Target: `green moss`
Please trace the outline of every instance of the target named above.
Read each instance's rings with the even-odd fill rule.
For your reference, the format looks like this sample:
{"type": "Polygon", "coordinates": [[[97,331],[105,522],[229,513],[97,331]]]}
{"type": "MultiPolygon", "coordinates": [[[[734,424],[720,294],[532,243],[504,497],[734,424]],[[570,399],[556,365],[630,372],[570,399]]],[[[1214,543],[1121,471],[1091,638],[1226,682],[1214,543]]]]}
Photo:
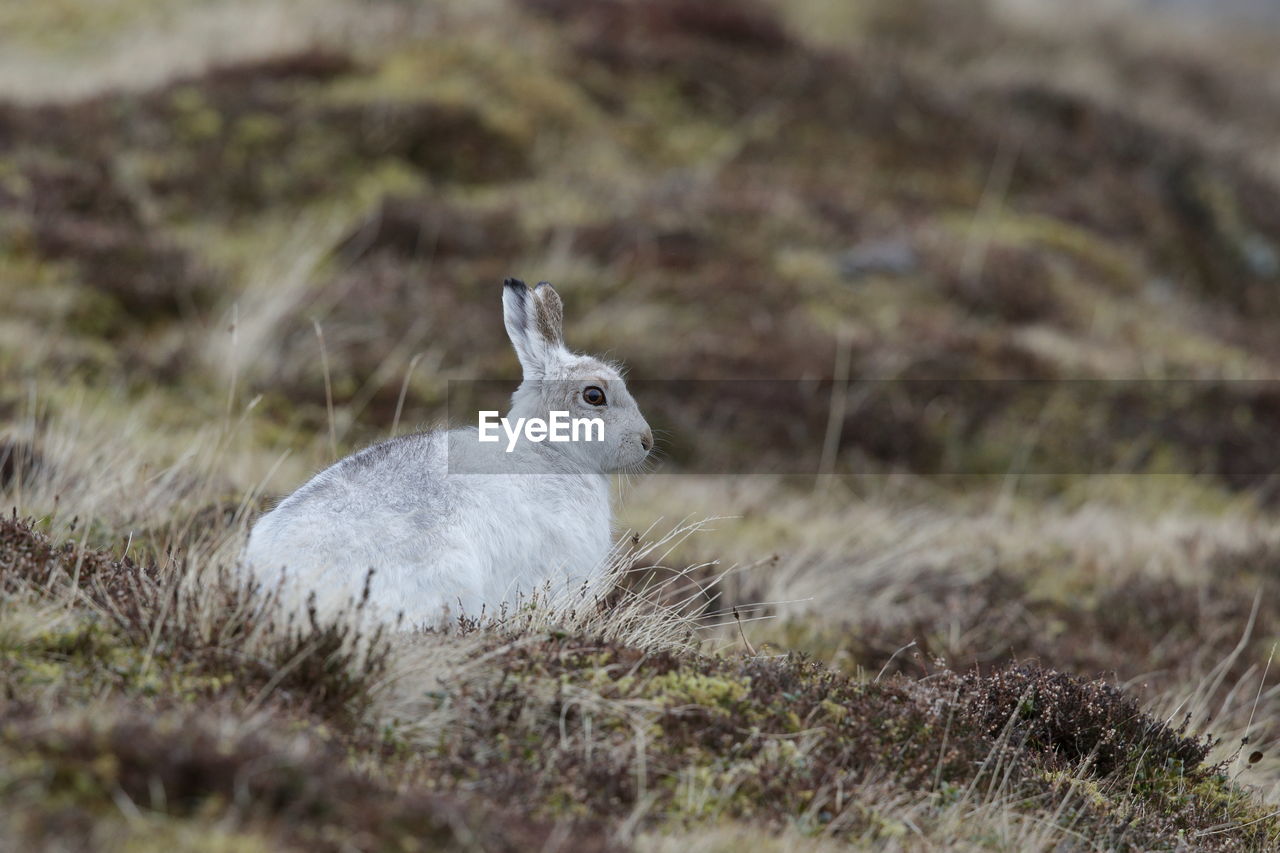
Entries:
{"type": "Polygon", "coordinates": [[[1101,813],[1109,813],[1114,810],[1115,804],[1104,792],[1102,787],[1095,779],[1081,778],[1064,771],[1051,771],[1044,774],[1044,778],[1056,789],[1062,788],[1081,798],[1092,808],[1101,813]]]}
{"type": "Polygon", "coordinates": [[[175,90],[170,99],[171,104],[176,114],[174,126],[180,143],[205,143],[221,136],[224,128],[224,119],[220,112],[207,101],[202,91],[193,84],[175,90]]]}
{"type": "Polygon", "coordinates": [[[1176,829],[1179,833],[1195,837],[1205,837],[1204,828],[1209,827],[1209,835],[1231,833],[1250,850],[1272,849],[1280,840],[1280,823],[1273,812],[1221,773],[1200,771],[1190,773],[1175,760],[1151,765],[1140,750],[1135,750],[1133,757],[1134,766],[1128,786],[1104,785],[1088,778],[1076,778],[1064,773],[1049,774],[1047,778],[1055,785],[1067,785],[1098,813],[1120,816],[1146,814],[1154,821],[1176,829]]]}
{"type": "Polygon", "coordinates": [[[50,0],[35,4],[5,4],[0,10],[0,31],[6,40],[30,50],[35,47],[40,53],[82,55],[101,48],[104,39],[110,39],[116,34],[129,32],[131,28],[181,6],[176,0],[98,0],[89,4],[78,0],[50,0]]]}
{"type": "Polygon", "coordinates": [[[234,673],[213,673],[159,659],[110,632],[98,619],[79,619],[64,627],[25,636],[8,636],[0,650],[0,670],[9,689],[20,691],[55,691],[66,702],[85,702],[110,693],[142,697],[161,697],[166,701],[188,703],[221,692],[236,682],[234,673]]]}
{"type": "Polygon", "coordinates": [[[79,288],[71,312],[67,318],[67,328],[72,334],[85,337],[107,339],[117,336],[121,330],[128,327],[130,318],[117,301],[105,292],[90,288],[79,288]]]}
{"type": "Polygon", "coordinates": [[[570,128],[598,121],[599,113],[575,83],[547,68],[533,40],[521,43],[450,39],[419,41],[387,52],[370,74],[342,79],[327,87],[322,96],[327,102],[344,105],[390,100],[405,102],[429,99],[443,103],[462,104],[482,109],[489,120],[518,135],[530,138],[536,133],[560,135],[570,128]]]}
{"type": "Polygon", "coordinates": [[[267,113],[251,113],[237,118],[231,130],[232,144],[248,148],[273,144],[284,134],[285,126],[280,117],[267,113]]]}
{"type": "Polygon", "coordinates": [[[268,833],[228,828],[213,820],[198,819],[179,819],[156,815],[145,815],[140,820],[129,823],[120,830],[119,837],[111,839],[112,847],[124,853],[168,853],[174,849],[194,853],[271,853],[279,849],[279,840],[268,833]]]}
{"type": "Polygon", "coordinates": [[[729,713],[737,709],[750,690],[750,678],[731,679],[696,673],[677,671],[658,676],[642,683],[641,694],[670,706],[697,705],[716,710],[723,713],[729,713]]]}

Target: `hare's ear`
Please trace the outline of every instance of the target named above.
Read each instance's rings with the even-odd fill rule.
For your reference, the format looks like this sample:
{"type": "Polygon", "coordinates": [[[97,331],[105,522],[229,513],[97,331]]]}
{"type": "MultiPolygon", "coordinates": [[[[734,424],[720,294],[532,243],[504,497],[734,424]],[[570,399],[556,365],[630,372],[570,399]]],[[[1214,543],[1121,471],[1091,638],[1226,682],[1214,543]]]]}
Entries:
{"type": "Polygon", "coordinates": [[[505,327],[520,362],[526,379],[540,379],[548,375],[553,365],[565,352],[563,341],[563,309],[560,297],[548,282],[541,282],[530,290],[523,281],[508,278],[504,282],[503,306],[505,327]]]}

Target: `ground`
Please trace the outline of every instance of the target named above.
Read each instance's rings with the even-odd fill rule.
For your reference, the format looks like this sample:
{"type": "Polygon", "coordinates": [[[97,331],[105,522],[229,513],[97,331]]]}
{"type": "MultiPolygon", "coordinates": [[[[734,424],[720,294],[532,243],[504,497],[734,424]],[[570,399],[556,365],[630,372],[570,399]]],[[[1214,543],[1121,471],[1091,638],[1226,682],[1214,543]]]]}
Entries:
{"type": "Polygon", "coordinates": [[[522,3],[59,1],[0,11],[0,588],[0,838],[20,849],[757,849],[1276,849],[1280,839],[1274,648],[1280,633],[1276,322],[1280,317],[1280,116],[1267,31],[1189,33],[1166,21],[1028,11],[1034,4],[526,0],[522,3]],[[344,452],[445,418],[449,380],[516,376],[500,320],[498,286],[505,275],[554,281],[566,304],[569,345],[624,361],[665,456],[654,474],[618,483],[619,535],[636,534],[610,595],[563,612],[544,601],[442,632],[377,632],[351,614],[287,614],[231,572],[248,524],[277,497],[344,452]],[[832,392],[842,375],[858,380],[847,400],[832,392]]]}

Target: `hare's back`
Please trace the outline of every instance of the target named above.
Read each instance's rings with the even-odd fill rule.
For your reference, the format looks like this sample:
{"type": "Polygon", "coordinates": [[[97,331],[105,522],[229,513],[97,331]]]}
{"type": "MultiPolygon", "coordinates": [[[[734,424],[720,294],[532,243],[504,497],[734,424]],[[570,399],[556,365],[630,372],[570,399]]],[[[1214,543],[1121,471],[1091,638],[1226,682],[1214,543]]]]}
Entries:
{"type": "Polygon", "coordinates": [[[338,499],[349,508],[375,507],[401,512],[419,510],[425,505],[441,505],[445,497],[446,451],[445,432],[432,432],[399,437],[375,444],[345,458],[311,481],[316,482],[326,473],[332,472],[332,476],[317,484],[317,493],[338,499]]]}
{"type": "Polygon", "coordinates": [[[411,531],[419,538],[425,530],[439,525],[452,509],[445,474],[444,440],[441,433],[426,433],[390,439],[362,450],[321,471],[259,520],[250,538],[250,551],[258,543],[298,538],[306,540],[310,546],[338,537],[349,545],[366,538],[384,542],[411,531]]]}

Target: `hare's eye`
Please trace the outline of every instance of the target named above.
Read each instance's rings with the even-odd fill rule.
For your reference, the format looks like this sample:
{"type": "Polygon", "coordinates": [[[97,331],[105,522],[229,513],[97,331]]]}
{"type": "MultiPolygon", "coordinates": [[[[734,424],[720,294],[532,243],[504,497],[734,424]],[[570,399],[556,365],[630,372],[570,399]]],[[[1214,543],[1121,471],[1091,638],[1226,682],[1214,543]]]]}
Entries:
{"type": "Polygon", "coordinates": [[[587,386],[582,393],[583,400],[590,405],[595,406],[603,406],[606,402],[606,398],[602,389],[597,386],[587,386]]]}

